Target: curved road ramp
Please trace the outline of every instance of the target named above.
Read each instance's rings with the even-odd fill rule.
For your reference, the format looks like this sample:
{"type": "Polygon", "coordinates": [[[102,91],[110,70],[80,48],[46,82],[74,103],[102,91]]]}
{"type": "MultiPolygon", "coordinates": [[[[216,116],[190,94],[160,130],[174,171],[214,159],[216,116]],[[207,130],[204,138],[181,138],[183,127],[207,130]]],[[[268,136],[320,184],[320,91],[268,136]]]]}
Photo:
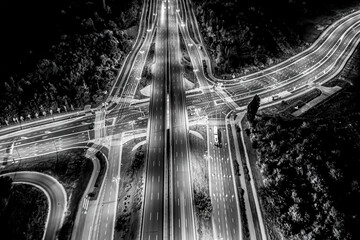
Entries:
{"type": "Polygon", "coordinates": [[[41,173],[28,171],[21,171],[23,172],[9,173],[0,175],[1,176],[8,176],[12,178],[14,184],[27,184],[32,185],[40,189],[44,192],[47,197],[49,204],[49,209],[45,227],[43,239],[48,240],[56,239],[56,234],[62,225],[65,211],[65,207],[67,203],[65,190],[61,184],[54,178],[49,175],[41,173]]]}

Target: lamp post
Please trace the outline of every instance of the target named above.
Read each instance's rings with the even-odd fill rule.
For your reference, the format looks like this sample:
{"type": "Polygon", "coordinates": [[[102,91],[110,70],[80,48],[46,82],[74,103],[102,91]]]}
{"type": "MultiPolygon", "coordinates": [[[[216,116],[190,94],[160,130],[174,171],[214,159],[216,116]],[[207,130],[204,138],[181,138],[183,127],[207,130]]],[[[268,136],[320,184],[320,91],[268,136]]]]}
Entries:
{"type": "Polygon", "coordinates": [[[24,117],[22,116],[20,116],[20,124],[22,130],[22,124],[21,124],[24,120],[24,117]]]}
{"type": "Polygon", "coordinates": [[[53,119],[54,122],[55,120],[53,114],[53,110],[51,108],[49,111],[53,119]]]}
{"type": "Polygon", "coordinates": [[[21,118],[19,122],[19,118],[17,117],[16,117],[16,121],[20,124],[20,128],[22,129],[21,118]]]}

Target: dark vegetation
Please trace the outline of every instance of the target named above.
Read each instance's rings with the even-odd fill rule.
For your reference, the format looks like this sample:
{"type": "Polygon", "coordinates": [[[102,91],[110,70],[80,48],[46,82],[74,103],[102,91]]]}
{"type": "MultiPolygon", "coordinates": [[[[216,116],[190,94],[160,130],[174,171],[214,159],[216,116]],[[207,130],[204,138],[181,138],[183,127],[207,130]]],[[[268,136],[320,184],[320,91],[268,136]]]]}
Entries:
{"type": "MultiPolygon", "coordinates": [[[[235,176],[235,184],[238,197],[240,212],[241,229],[243,233],[243,239],[246,240],[250,238],[248,223],[246,212],[244,195],[245,191],[244,190],[241,186],[240,180],[241,172],[240,165],[237,158],[236,159],[235,145],[235,141],[229,141],[230,147],[230,151],[232,156],[233,162],[233,167],[235,176]]],[[[245,158],[243,155],[243,149],[239,147],[240,158],[240,162],[242,165],[246,165],[246,164],[242,162],[245,162],[245,158]]],[[[233,136],[232,128],[230,124],[228,124],[227,127],[228,129],[229,139],[234,139],[234,134],[233,136]]],[[[235,125],[235,130],[236,130],[235,134],[239,135],[239,133],[240,129],[238,125],[235,125]]]]}
{"type": "MultiPolygon", "coordinates": [[[[142,73],[141,78],[139,82],[139,87],[140,91],[143,87],[144,88],[152,83],[153,75],[153,74],[151,71],[152,66],[155,62],[155,42],[152,42],[150,46],[150,48],[148,54],[147,53],[145,64],[142,73]]],[[[155,40],[156,36],[156,34],[154,37],[155,40]]]]}
{"type": "Polygon", "coordinates": [[[198,82],[196,81],[196,77],[194,71],[193,65],[192,65],[190,57],[183,37],[181,33],[179,32],[180,45],[181,55],[182,55],[181,60],[181,64],[182,64],[184,68],[184,72],[183,74],[184,78],[185,78],[195,84],[195,85],[193,86],[198,87],[198,82]]]}
{"type": "Polygon", "coordinates": [[[189,136],[190,155],[191,161],[191,175],[192,181],[193,199],[195,207],[196,221],[196,226],[198,239],[213,239],[213,234],[212,223],[211,219],[213,207],[212,208],[211,198],[209,190],[209,178],[208,165],[207,154],[208,156],[207,147],[207,130],[206,125],[198,124],[193,126],[189,126],[190,130],[194,131],[200,134],[205,139],[202,139],[195,135],[190,133],[189,136]]]}
{"type": "Polygon", "coordinates": [[[83,149],[78,149],[76,150],[66,151],[40,157],[36,157],[29,161],[24,161],[19,164],[14,164],[6,168],[6,171],[2,171],[1,173],[20,171],[36,171],[51,175],[57,179],[64,187],[68,197],[68,214],[65,218],[63,226],[60,230],[58,236],[58,240],[70,239],[79,203],[89,181],[93,169],[92,162],[86,158],[83,149]]]}
{"type": "Polygon", "coordinates": [[[70,0],[50,2],[42,0],[34,2],[21,0],[16,2],[5,2],[3,11],[9,14],[3,22],[8,23],[3,30],[6,34],[4,46],[8,49],[4,52],[5,65],[3,65],[3,79],[1,83],[0,108],[2,112],[0,119],[2,124],[15,118],[26,118],[54,111],[58,108],[62,111],[74,108],[83,108],[85,104],[97,104],[103,100],[114,81],[125,55],[130,51],[136,31],[129,29],[137,23],[141,9],[141,0],[116,1],[70,0]],[[104,1],[107,6],[103,6],[104,1]]]}
{"type": "Polygon", "coordinates": [[[119,201],[115,229],[115,239],[119,238],[122,239],[136,239],[140,228],[141,214],[141,210],[143,198],[144,184],[144,180],[143,176],[145,169],[145,150],[142,145],[138,147],[135,153],[132,153],[131,148],[137,143],[133,141],[124,146],[122,158],[121,176],[119,187],[119,201]]]}
{"type": "Polygon", "coordinates": [[[347,80],[343,86],[343,90],[331,97],[326,101],[310,110],[303,116],[299,118],[288,118],[283,115],[262,115],[257,117],[251,134],[252,141],[257,150],[258,156],[257,165],[263,177],[263,187],[259,190],[266,213],[267,221],[277,228],[281,235],[288,239],[360,239],[360,233],[358,229],[360,222],[360,209],[357,205],[360,201],[360,177],[358,173],[360,169],[360,136],[359,132],[360,120],[360,85],[359,50],[355,55],[340,76],[332,81],[338,82],[339,78],[347,80]]]}
{"type": "Polygon", "coordinates": [[[48,203],[45,195],[39,188],[24,184],[16,184],[12,185],[12,180],[8,177],[0,177],[0,217],[1,235],[2,239],[14,239],[18,240],[33,239],[42,239],[44,232],[45,223],[48,209],[48,203]]]}
{"type": "MultiPolygon", "coordinates": [[[[139,91],[148,86],[152,83],[153,75],[152,71],[152,67],[155,62],[155,42],[152,42],[149,49],[144,66],[144,67],[141,74],[141,78],[138,84],[137,91],[135,95],[135,98],[139,98],[142,99],[148,97],[145,92],[142,93],[139,91]]],[[[154,40],[156,37],[156,33],[154,36],[154,40]]],[[[150,95],[150,90],[149,93],[150,95]]]]}
{"type": "Polygon", "coordinates": [[[260,97],[257,95],[255,95],[252,100],[249,104],[247,108],[247,118],[250,123],[253,123],[258,110],[260,106],[260,97]]]}
{"type": "Polygon", "coordinates": [[[339,17],[339,9],[345,9],[343,12],[350,10],[352,6],[359,6],[357,0],[345,0],[341,1],[333,0],[277,0],[273,1],[263,0],[247,0],[243,1],[233,0],[210,0],[206,1],[202,0],[193,0],[195,7],[195,14],[198,20],[200,29],[214,64],[215,75],[220,75],[226,73],[246,73],[273,64],[291,56],[302,50],[307,44],[313,42],[316,37],[321,33],[321,30],[317,30],[318,25],[326,26],[339,17]]]}
{"type": "Polygon", "coordinates": [[[195,188],[194,190],[194,194],[195,206],[198,214],[200,218],[206,219],[210,219],[212,215],[212,212],[213,208],[211,203],[211,199],[209,195],[206,191],[197,191],[195,188]]]}
{"type": "MultiPolygon", "coordinates": [[[[191,159],[193,159],[191,168],[193,185],[194,204],[196,208],[196,213],[201,219],[206,220],[210,219],[212,214],[212,208],[213,210],[209,189],[208,164],[204,157],[207,153],[207,141],[204,140],[197,137],[192,134],[189,135],[189,140],[191,152],[191,159]]],[[[197,126],[192,129],[197,132],[203,136],[206,136],[206,128],[203,126],[197,126]]]]}
{"type": "Polygon", "coordinates": [[[360,200],[360,180],[358,172],[360,168],[359,149],[354,147],[355,143],[344,123],[337,120],[318,120],[309,122],[302,120],[288,120],[277,117],[270,117],[264,116],[259,119],[253,134],[259,156],[257,164],[264,177],[264,186],[261,190],[261,196],[270,221],[276,225],[285,238],[344,239],[359,239],[359,233],[356,228],[360,223],[360,211],[357,205],[360,200]]]}
{"type": "Polygon", "coordinates": [[[151,83],[153,76],[151,70],[151,65],[145,65],[142,72],[141,79],[139,83],[139,85],[141,89],[151,84],[151,83]]]}
{"type": "Polygon", "coordinates": [[[139,146],[139,147],[136,152],[134,156],[134,158],[130,167],[129,172],[132,175],[141,169],[144,165],[145,154],[143,148],[143,146],[139,146]]]}

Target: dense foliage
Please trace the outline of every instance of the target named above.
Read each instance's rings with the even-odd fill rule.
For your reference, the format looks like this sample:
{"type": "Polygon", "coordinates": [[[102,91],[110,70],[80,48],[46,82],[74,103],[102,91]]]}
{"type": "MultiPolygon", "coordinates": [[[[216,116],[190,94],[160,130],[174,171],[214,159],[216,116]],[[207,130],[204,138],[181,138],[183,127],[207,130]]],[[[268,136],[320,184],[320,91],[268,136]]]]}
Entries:
{"type": "MultiPolygon", "coordinates": [[[[7,202],[6,206],[1,209],[0,215],[1,235],[2,239],[15,239],[19,240],[26,239],[42,239],[44,232],[45,222],[46,220],[48,203],[45,195],[41,190],[29,185],[21,184],[23,185],[13,185],[8,193],[7,202]]],[[[9,181],[6,181],[6,185],[8,186],[9,181]]],[[[2,188],[0,192],[2,192],[2,188]]]]}
{"type": "Polygon", "coordinates": [[[194,190],[194,199],[195,203],[196,211],[199,216],[200,217],[204,219],[210,219],[212,215],[212,211],[213,209],[210,196],[209,195],[207,192],[208,191],[201,191],[194,190]]]}
{"type": "Polygon", "coordinates": [[[247,118],[250,123],[253,123],[258,110],[260,106],[260,97],[257,95],[255,95],[252,100],[248,105],[247,108],[247,118]]]}
{"type": "MultiPolygon", "coordinates": [[[[1,84],[3,90],[0,96],[0,107],[2,111],[0,122],[11,121],[16,117],[21,118],[33,117],[37,114],[41,115],[48,114],[51,109],[56,112],[58,108],[62,111],[74,108],[81,108],[86,104],[96,104],[101,102],[114,81],[123,59],[130,50],[134,37],[129,35],[128,29],[136,24],[139,16],[141,0],[132,0],[117,2],[107,0],[105,10],[101,3],[106,1],[88,1],[83,0],[77,1],[69,0],[61,3],[56,2],[57,9],[49,8],[49,12],[53,11],[55,16],[51,17],[44,14],[54,26],[49,25],[50,31],[48,42],[43,39],[38,40],[45,46],[29,46],[29,56],[19,56],[21,63],[16,65],[16,69],[4,71],[8,74],[1,84]]],[[[31,16],[35,13],[41,15],[44,11],[34,10],[31,16]]],[[[38,25],[32,25],[35,33],[43,31],[36,31],[38,25]]]]}
{"type": "Polygon", "coordinates": [[[215,63],[215,73],[220,74],[234,72],[243,73],[243,67],[250,69],[250,66],[262,67],[278,61],[281,57],[295,54],[295,49],[304,45],[306,39],[305,34],[308,29],[315,28],[313,21],[319,16],[326,14],[330,15],[334,15],[333,10],[351,5],[354,0],[346,0],[342,1],[330,0],[276,0],[272,1],[264,0],[206,0],[193,0],[195,7],[195,11],[203,37],[210,51],[211,56],[215,63]]]}
{"type": "Polygon", "coordinates": [[[143,167],[145,159],[145,153],[143,149],[143,147],[142,145],[138,147],[134,156],[134,159],[133,159],[129,170],[131,174],[133,174],[138,171],[143,167]]]}
{"type": "MultiPolygon", "coordinates": [[[[256,144],[259,157],[257,164],[264,178],[264,186],[261,190],[261,196],[269,219],[280,231],[286,239],[359,239],[360,209],[357,205],[360,201],[360,177],[358,173],[360,169],[360,152],[355,139],[349,137],[353,136],[351,124],[345,124],[338,120],[315,120],[310,122],[303,120],[287,120],[280,117],[262,116],[258,121],[252,135],[253,139],[256,144]]],[[[352,124],[360,123],[359,117],[353,117],[352,124]]]]}

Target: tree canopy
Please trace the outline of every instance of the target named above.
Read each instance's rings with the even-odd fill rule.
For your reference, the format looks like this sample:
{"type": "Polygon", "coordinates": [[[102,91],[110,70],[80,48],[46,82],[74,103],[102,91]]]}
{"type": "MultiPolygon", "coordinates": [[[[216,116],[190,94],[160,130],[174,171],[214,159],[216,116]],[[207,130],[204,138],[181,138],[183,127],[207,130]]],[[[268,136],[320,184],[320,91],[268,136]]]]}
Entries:
{"type": "MultiPolygon", "coordinates": [[[[308,121],[299,119],[289,120],[279,117],[261,116],[252,133],[252,139],[257,142],[257,151],[259,155],[257,164],[263,176],[264,187],[261,188],[261,198],[267,214],[268,220],[275,225],[286,239],[360,239],[358,228],[360,222],[360,209],[357,204],[360,200],[360,177],[358,173],[360,166],[359,156],[360,152],[350,137],[350,128],[345,128],[336,120],[318,120],[308,121]]],[[[352,122],[359,122],[358,116],[352,122]]]]}
{"type": "Polygon", "coordinates": [[[248,105],[247,110],[247,118],[250,123],[254,123],[255,117],[260,106],[260,97],[257,95],[255,95],[252,100],[248,105]]]}
{"type": "Polygon", "coordinates": [[[52,34],[52,38],[42,49],[35,52],[36,57],[18,66],[2,81],[0,85],[4,90],[0,96],[0,108],[2,112],[0,119],[1,124],[8,122],[36,117],[57,112],[62,112],[76,108],[80,109],[89,104],[97,105],[105,98],[108,91],[116,79],[117,74],[126,55],[130,51],[134,38],[128,29],[136,24],[141,10],[139,0],[129,0],[118,3],[111,1],[106,2],[112,11],[103,12],[101,4],[92,4],[92,1],[70,1],[57,5],[56,12],[62,12],[56,19],[49,18],[52,23],[58,26],[58,32],[52,34]],[[119,8],[117,4],[123,7],[119,8]]]}

